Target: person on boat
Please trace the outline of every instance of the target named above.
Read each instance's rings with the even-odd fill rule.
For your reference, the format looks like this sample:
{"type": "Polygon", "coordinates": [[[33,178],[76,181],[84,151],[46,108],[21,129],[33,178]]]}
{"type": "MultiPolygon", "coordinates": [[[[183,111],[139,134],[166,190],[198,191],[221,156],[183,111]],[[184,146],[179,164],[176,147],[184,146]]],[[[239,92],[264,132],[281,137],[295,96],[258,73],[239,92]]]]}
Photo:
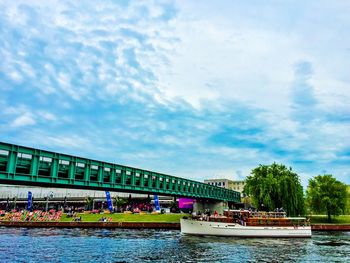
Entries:
{"type": "Polygon", "coordinates": [[[193,219],[197,219],[197,214],[194,210],[191,214],[191,218],[193,219]]]}
{"type": "Polygon", "coordinates": [[[214,213],[214,217],[218,217],[218,213],[215,209],[214,213]]]}

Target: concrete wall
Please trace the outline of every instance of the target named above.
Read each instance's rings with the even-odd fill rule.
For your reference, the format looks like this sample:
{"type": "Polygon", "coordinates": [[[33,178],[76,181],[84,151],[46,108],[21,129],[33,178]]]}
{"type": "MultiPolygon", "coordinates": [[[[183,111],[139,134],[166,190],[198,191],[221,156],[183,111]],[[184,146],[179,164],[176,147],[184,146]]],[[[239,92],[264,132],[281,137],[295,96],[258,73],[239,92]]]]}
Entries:
{"type": "Polygon", "coordinates": [[[212,215],[216,210],[219,214],[223,215],[224,209],[227,209],[227,203],[222,201],[207,201],[196,200],[196,201],[194,204],[194,211],[197,212],[203,212],[207,209],[209,209],[212,215]]]}

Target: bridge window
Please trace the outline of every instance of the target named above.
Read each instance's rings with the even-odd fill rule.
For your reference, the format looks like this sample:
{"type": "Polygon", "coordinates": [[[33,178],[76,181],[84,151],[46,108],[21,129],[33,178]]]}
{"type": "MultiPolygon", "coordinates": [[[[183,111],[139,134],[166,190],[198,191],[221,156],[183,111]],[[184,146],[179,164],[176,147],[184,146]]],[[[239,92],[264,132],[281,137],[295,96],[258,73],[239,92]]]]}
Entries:
{"type": "Polygon", "coordinates": [[[70,164],[70,162],[65,160],[59,160],[59,164],[62,165],[66,165],[66,166],[70,164]]]}
{"type": "Polygon", "coordinates": [[[99,166],[95,165],[91,165],[90,176],[90,181],[94,181],[97,182],[98,180],[98,172],[99,166]]]}
{"type": "Polygon", "coordinates": [[[8,156],[9,155],[9,151],[5,150],[0,150],[0,155],[4,156],[8,156]]]}
{"type": "Polygon", "coordinates": [[[76,163],[75,166],[76,166],[75,173],[75,179],[78,180],[84,180],[85,166],[85,164],[83,163],[76,163]]]}
{"type": "Polygon", "coordinates": [[[116,169],[116,177],[115,182],[119,184],[121,183],[121,170],[120,169],[116,169]]]}
{"type": "Polygon", "coordinates": [[[155,188],[156,186],[156,176],[152,176],[152,186],[151,187],[155,188]]]}
{"type": "Polygon", "coordinates": [[[38,175],[41,176],[50,176],[51,168],[52,158],[41,156],[39,158],[39,166],[38,175]]]}
{"type": "Polygon", "coordinates": [[[83,163],[76,163],[76,167],[83,168],[85,168],[85,164],[83,163]]]}
{"type": "Polygon", "coordinates": [[[109,167],[104,167],[103,170],[103,182],[105,183],[109,183],[111,179],[110,180],[111,174],[111,168],[109,167]]]}
{"type": "Polygon", "coordinates": [[[147,179],[148,179],[148,174],[144,174],[144,178],[147,179]]]}
{"type": "Polygon", "coordinates": [[[131,171],[126,171],[125,174],[126,174],[125,179],[125,184],[131,185],[131,171]]]}
{"type": "Polygon", "coordinates": [[[7,160],[9,153],[9,151],[4,150],[0,150],[0,171],[6,171],[7,165],[7,160]]]}
{"type": "Polygon", "coordinates": [[[69,166],[70,162],[66,160],[59,160],[59,166],[58,177],[61,178],[68,178],[69,166]]]}
{"type": "Polygon", "coordinates": [[[137,186],[140,186],[141,184],[141,176],[139,172],[136,172],[135,175],[135,183],[133,183],[137,186]]]}
{"type": "Polygon", "coordinates": [[[40,156],[39,160],[42,162],[51,163],[52,162],[52,158],[40,156]]]}
{"type": "Polygon", "coordinates": [[[23,153],[17,153],[17,156],[16,173],[21,174],[30,174],[31,161],[32,155],[23,153]]]}
{"type": "Polygon", "coordinates": [[[30,154],[22,153],[18,153],[17,156],[19,158],[28,159],[32,159],[32,155],[30,154]]]}

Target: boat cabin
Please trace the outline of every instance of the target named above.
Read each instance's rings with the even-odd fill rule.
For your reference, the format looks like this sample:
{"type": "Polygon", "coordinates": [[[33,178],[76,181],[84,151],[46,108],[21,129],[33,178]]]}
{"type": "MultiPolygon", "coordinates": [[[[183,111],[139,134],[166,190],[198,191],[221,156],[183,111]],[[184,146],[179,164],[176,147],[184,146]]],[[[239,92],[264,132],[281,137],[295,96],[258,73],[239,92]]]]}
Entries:
{"type": "Polygon", "coordinates": [[[224,210],[224,215],[227,219],[233,223],[237,223],[242,225],[251,226],[305,226],[310,224],[304,217],[286,217],[286,212],[255,212],[247,210],[224,210]]]}

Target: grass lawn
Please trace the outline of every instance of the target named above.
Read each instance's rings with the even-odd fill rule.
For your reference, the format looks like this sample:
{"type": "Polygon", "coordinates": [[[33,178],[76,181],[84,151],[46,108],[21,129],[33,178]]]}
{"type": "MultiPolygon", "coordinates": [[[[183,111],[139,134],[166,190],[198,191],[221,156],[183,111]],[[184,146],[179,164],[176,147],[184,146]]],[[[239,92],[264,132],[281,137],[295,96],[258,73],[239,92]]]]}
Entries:
{"type": "Polygon", "coordinates": [[[342,215],[334,217],[332,215],[331,220],[331,222],[329,223],[327,221],[327,216],[325,215],[314,215],[310,216],[312,224],[350,224],[350,215],[342,215]]]}
{"type": "MultiPolygon", "coordinates": [[[[87,214],[82,213],[77,215],[82,217],[82,222],[97,222],[101,217],[112,218],[112,222],[179,222],[181,217],[188,216],[187,214],[140,214],[125,214],[121,213],[109,214],[87,214]]],[[[72,221],[72,217],[68,217],[64,214],[61,218],[61,222],[68,222],[72,221]]]]}

